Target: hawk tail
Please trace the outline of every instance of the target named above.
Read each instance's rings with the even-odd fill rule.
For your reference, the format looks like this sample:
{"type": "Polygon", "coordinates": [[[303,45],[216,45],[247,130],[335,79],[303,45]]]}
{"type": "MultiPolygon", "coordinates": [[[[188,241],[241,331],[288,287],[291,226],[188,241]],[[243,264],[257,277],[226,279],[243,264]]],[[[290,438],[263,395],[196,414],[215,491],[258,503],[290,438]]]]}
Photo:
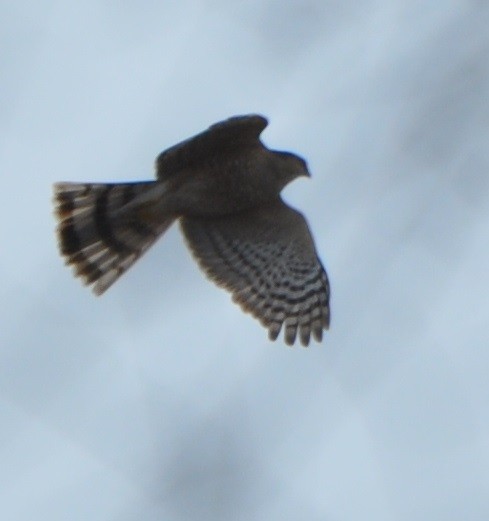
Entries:
{"type": "Polygon", "coordinates": [[[68,265],[72,265],[76,276],[80,276],[86,285],[91,285],[95,294],[99,295],[106,291],[168,228],[176,218],[170,215],[166,216],[161,212],[158,202],[161,189],[161,183],[150,181],[135,183],[109,184],[55,183],[54,188],[55,213],[58,222],[57,231],[59,247],[68,265]]]}

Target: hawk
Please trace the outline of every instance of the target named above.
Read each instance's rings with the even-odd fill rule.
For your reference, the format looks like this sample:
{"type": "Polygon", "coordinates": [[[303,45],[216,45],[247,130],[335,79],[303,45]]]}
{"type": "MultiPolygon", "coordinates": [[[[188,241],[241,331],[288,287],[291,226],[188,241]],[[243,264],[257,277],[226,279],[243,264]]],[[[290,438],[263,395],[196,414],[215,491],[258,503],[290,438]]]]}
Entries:
{"type": "Polygon", "coordinates": [[[306,163],[302,158],[289,152],[273,151],[264,146],[259,137],[267,125],[267,120],[259,114],[233,117],[213,125],[203,132],[164,151],[156,159],[156,180],[139,182],[106,184],[61,182],[54,185],[59,248],[67,263],[97,295],[102,295],[177,219],[189,247],[198,263],[209,278],[232,293],[232,299],[269,329],[269,339],[276,340],[283,326],[285,344],[293,345],[298,333],[303,346],[308,346],[311,335],[319,342],[330,321],[329,297],[330,293],[327,275],[318,257],[307,222],[301,214],[283,202],[279,193],[289,182],[300,176],[310,176],[306,163]]]}

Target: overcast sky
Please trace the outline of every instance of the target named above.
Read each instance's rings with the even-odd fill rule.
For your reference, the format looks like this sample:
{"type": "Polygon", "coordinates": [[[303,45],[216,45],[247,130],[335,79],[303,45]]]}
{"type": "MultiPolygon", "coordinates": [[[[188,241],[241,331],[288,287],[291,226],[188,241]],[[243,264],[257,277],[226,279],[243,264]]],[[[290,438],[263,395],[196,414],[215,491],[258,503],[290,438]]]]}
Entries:
{"type": "Polygon", "coordinates": [[[18,0],[0,5],[0,170],[3,187],[0,322],[0,519],[7,521],[155,521],[159,520],[356,521],[478,521],[489,518],[489,3],[472,0],[259,1],[187,0],[175,2],[18,0]],[[96,298],[75,279],[58,254],[52,212],[53,181],[133,181],[153,178],[153,158],[163,149],[228,116],[254,112],[271,119],[262,139],[271,148],[294,151],[307,158],[313,178],[297,180],[284,191],[285,200],[306,214],[332,285],[332,326],[320,346],[287,348],[281,340],[270,344],[264,329],[200,273],[175,226],[104,297],[96,298]]]}

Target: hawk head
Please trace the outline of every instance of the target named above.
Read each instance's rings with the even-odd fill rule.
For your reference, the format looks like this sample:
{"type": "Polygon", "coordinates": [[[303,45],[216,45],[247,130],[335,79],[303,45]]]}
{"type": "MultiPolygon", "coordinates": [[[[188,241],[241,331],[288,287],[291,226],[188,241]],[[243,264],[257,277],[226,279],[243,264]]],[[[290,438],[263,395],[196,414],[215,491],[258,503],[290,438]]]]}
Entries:
{"type": "Polygon", "coordinates": [[[285,187],[289,183],[298,177],[303,176],[310,177],[311,175],[308,169],[306,161],[298,155],[288,152],[283,152],[273,151],[273,170],[275,178],[281,189],[285,187]]]}

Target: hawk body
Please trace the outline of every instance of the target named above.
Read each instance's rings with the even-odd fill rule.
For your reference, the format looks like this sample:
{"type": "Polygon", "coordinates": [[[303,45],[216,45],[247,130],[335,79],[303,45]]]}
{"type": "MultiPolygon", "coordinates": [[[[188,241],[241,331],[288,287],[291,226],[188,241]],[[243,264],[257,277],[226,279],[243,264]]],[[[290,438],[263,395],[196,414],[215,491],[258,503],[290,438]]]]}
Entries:
{"type": "Polygon", "coordinates": [[[320,342],[323,329],[329,328],[329,285],[327,276],[317,256],[313,240],[304,217],[281,201],[280,192],[291,181],[301,175],[310,176],[303,158],[287,152],[271,151],[261,143],[259,136],[268,121],[260,115],[234,117],[214,125],[207,130],[162,152],[156,160],[157,181],[109,184],[58,183],[54,186],[60,250],[86,284],[93,285],[95,294],[103,294],[177,219],[196,260],[210,278],[233,294],[233,298],[244,310],[252,313],[269,331],[270,339],[276,339],[283,326],[285,342],[293,345],[298,334],[303,345],[308,345],[311,334],[320,342]]]}

